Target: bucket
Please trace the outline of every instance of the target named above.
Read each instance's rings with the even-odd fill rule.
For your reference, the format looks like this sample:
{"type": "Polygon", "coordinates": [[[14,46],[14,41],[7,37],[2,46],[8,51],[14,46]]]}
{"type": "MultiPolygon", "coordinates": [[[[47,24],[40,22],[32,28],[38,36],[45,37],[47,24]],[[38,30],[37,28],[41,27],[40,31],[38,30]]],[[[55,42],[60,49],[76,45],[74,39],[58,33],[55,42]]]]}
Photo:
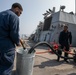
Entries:
{"type": "Polygon", "coordinates": [[[17,75],[32,75],[33,74],[33,70],[34,62],[35,52],[33,52],[30,54],[28,54],[28,50],[30,49],[26,49],[24,50],[23,48],[19,48],[18,50],[17,48],[16,57],[17,55],[16,60],[16,71],[17,75]]]}

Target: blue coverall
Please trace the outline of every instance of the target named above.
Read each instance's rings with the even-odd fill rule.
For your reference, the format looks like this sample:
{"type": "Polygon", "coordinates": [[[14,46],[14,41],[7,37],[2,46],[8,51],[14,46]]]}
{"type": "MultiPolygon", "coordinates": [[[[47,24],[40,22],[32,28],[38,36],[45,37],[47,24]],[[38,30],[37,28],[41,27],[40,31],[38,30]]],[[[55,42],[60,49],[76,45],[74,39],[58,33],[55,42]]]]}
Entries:
{"type": "Polygon", "coordinates": [[[2,12],[0,12],[0,75],[11,75],[11,70],[12,72],[13,65],[15,54],[15,45],[18,45],[19,43],[19,19],[17,15],[10,9],[2,12]]]}

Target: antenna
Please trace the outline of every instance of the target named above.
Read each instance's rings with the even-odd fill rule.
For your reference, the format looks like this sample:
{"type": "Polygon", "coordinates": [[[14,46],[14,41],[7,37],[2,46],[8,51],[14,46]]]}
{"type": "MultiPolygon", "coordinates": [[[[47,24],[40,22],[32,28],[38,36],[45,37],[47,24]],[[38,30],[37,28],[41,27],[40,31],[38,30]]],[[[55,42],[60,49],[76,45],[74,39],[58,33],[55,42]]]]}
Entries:
{"type": "Polygon", "coordinates": [[[60,6],[60,10],[64,11],[65,7],[66,6],[60,6]]]}

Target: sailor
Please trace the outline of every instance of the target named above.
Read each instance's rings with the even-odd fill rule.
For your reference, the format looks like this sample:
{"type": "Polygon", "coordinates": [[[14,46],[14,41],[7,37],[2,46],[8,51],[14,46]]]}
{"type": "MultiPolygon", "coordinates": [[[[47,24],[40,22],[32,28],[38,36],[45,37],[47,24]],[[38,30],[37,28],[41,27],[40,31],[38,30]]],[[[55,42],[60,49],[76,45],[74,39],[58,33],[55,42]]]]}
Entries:
{"type": "MultiPolygon", "coordinates": [[[[66,24],[64,27],[64,30],[60,32],[59,39],[59,43],[61,47],[61,49],[66,49],[64,50],[69,51],[69,47],[71,46],[72,42],[72,36],[71,32],[68,31],[68,26],[66,24]]],[[[64,57],[68,57],[68,53],[64,53],[64,57]]],[[[62,53],[63,52],[59,50],[58,52],[60,56],[62,53]]],[[[64,58],[64,62],[65,60],[68,64],[69,61],[67,61],[67,58],[64,58]]],[[[60,57],[58,55],[57,61],[59,61],[60,57]]]]}
{"type": "Polygon", "coordinates": [[[11,75],[11,70],[12,72],[13,65],[15,54],[15,48],[16,44],[18,46],[22,45],[20,44],[19,31],[19,17],[21,14],[23,10],[22,6],[20,6],[22,5],[18,3],[14,3],[14,5],[13,3],[11,9],[4,11],[0,12],[0,75],[11,75]]]}

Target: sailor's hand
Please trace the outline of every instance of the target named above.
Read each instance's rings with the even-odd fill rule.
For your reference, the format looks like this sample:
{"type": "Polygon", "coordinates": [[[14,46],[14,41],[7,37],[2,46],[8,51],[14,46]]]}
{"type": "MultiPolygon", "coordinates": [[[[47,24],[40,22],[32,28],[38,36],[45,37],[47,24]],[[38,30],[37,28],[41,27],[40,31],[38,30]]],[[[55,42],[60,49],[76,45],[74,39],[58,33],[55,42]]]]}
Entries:
{"type": "Polygon", "coordinates": [[[17,46],[17,47],[21,47],[22,46],[20,42],[17,46]]]}
{"type": "Polygon", "coordinates": [[[72,47],[72,44],[70,44],[70,47],[72,47]]]}
{"type": "Polygon", "coordinates": [[[23,44],[23,40],[21,38],[20,41],[17,45],[17,47],[21,47],[23,44]]]}

